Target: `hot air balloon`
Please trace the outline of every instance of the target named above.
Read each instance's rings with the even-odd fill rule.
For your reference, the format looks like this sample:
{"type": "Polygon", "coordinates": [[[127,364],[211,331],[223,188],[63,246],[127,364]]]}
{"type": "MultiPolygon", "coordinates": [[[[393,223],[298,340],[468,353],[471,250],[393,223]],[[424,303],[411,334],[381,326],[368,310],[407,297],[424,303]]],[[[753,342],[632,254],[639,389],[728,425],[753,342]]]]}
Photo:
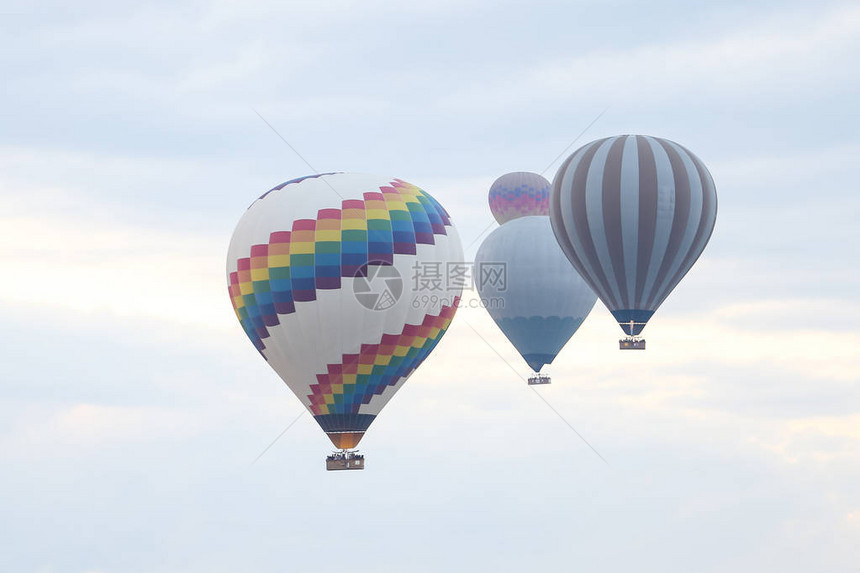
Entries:
{"type": "Polygon", "coordinates": [[[461,291],[458,285],[445,285],[413,280],[424,264],[434,268],[462,262],[462,244],[447,212],[432,196],[416,186],[396,178],[347,173],[330,173],[291,180],[270,190],[252,204],[237,225],[228,250],[227,271],[230,298],[243,329],[257,350],[311,413],[339,451],[327,459],[327,469],[362,469],[364,458],[353,451],[379,412],[435,347],[454,317],[461,291]]]}
{"type": "Polygon", "coordinates": [[[717,195],[712,177],[701,160],[681,145],[662,138],[637,135],[624,135],[594,141],[580,148],[566,159],[554,178],[550,202],[552,227],[560,246],[570,261],[609,309],[628,337],[619,342],[621,349],[645,349],[645,342],[639,336],[649,319],[700,256],[713,231],[717,209],[717,195]]]}
{"type": "Polygon", "coordinates": [[[500,225],[519,217],[534,215],[549,215],[549,196],[551,185],[547,180],[540,175],[528,172],[513,172],[501,176],[492,185],[489,192],[489,203],[492,214],[500,225]]]}
{"type": "Polygon", "coordinates": [[[569,263],[557,243],[547,216],[528,216],[509,221],[493,231],[480,246],[475,259],[475,281],[483,302],[492,318],[535,373],[529,380],[529,384],[550,383],[549,377],[539,374],[544,365],[551,363],[566,343],[577,330],[596,302],[596,295],[569,263]]]}

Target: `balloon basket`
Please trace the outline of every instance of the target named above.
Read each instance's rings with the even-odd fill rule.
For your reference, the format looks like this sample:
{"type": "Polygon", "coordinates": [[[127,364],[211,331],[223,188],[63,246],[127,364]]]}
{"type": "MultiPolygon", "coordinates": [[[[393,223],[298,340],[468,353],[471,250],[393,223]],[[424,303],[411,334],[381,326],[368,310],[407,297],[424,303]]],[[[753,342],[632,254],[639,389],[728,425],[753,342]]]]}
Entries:
{"type": "Polygon", "coordinates": [[[528,385],[538,385],[551,384],[551,380],[550,376],[542,374],[534,374],[528,378],[528,385]]]}
{"type": "Polygon", "coordinates": [[[646,341],[643,339],[632,337],[631,338],[619,339],[619,347],[621,350],[630,349],[646,350],[646,341]]]}
{"type": "Polygon", "coordinates": [[[364,470],[364,456],[356,452],[345,450],[334,453],[326,457],[326,471],[353,470],[364,470]]]}

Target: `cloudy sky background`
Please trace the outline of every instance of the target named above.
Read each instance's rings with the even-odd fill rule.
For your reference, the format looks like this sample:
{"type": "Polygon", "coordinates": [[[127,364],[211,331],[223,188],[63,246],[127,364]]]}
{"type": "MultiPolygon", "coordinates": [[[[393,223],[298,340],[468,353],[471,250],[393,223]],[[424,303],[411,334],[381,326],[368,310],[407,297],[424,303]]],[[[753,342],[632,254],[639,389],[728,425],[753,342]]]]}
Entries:
{"type": "Polygon", "coordinates": [[[860,6],[855,2],[733,2],[678,9],[674,2],[394,2],[152,2],[135,9],[113,2],[5,2],[0,10],[0,313],[2,376],[0,383],[0,525],[3,571],[91,573],[281,571],[483,571],[556,570],[670,572],[856,572],[860,566],[860,369],[858,233],[860,157],[860,6]],[[715,233],[702,258],[649,324],[647,353],[620,353],[615,343],[620,332],[601,303],[551,367],[554,384],[537,391],[609,461],[603,463],[477,335],[476,330],[523,376],[528,369],[482,309],[462,309],[437,350],[391,403],[362,443],[369,465],[364,472],[326,473],[322,463],[331,443],[306,414],[254,465],[255,457],[302,411],[299,403],[259,357],[240,329],[225,292],[224,257],[233,227],[251,200],[277,183],[312,171],[255,115],[255,108],[319,171],[342,170],[395,175],[428,189],[453,214],[470,257],[491,220],[485,193],[496,176],[519,169],[554,174],[553,159],[605,110],[578,143],[623,132],[672,138],[693,150],[711,168],[721,200],[715,233]]]}

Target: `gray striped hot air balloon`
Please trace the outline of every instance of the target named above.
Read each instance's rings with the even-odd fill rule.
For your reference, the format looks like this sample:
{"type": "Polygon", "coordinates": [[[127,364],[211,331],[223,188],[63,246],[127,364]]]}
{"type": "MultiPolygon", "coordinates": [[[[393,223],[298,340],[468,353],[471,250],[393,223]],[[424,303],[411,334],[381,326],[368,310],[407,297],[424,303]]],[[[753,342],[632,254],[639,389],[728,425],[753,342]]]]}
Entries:
{"type": "Polygon", "coordinates": [[[713,179],[701,160],[681,145],[662,138],[638,135],[624,135],[597,140],[583,146],[567,158],[555,175],[550,198],[550,216],[555,236],[567,257],[612,313],[629,338],[620,342],[622,348],[644,348],[644,341],[636,339],[655,311],[695,263],[711,236],[716,218],[717,200],[713,179]]]}

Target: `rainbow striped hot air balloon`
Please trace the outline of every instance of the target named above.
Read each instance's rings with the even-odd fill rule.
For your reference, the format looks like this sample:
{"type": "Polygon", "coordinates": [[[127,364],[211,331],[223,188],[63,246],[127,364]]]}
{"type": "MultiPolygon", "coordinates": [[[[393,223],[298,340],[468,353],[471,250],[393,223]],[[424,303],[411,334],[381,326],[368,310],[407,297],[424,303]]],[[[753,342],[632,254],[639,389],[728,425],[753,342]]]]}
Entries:
{"type": "MultiPolygon", "coordinates": [[[[347,450],[356,447],[375,417],[438,343],[454,316],[461,292],[457,285],[446,285],[442,293],[435,282],[413,280],[423,265],[435,268],[462,261],[462,246],[447,211],[425,191],[400,179],[349,173],[331,173],[295,179],[277,186],[255,201],[238,223],[229,246],[227,268],[230,298],[242,327],[257,350],[307,408],[337,448],[347,450]]],[[[362,458],[342,453],[329,460],[329,469],[363,466],[362,458]]]]}
{"type": "Polygon", "coordinates": [[[554,178],[550,203],[552,227],[559,244],[571,262],[612,313],[629,338],[619,342],[622,348],[644,348],[644,342],[636,338],[657,309],[689,270],[703,251],[713,231],[717,209],[717,197],[713,179],[702,161],[683,146],[668,140],[651,136],[625,135],[593,141],[574,152],[560,167],[554,178]]]}

